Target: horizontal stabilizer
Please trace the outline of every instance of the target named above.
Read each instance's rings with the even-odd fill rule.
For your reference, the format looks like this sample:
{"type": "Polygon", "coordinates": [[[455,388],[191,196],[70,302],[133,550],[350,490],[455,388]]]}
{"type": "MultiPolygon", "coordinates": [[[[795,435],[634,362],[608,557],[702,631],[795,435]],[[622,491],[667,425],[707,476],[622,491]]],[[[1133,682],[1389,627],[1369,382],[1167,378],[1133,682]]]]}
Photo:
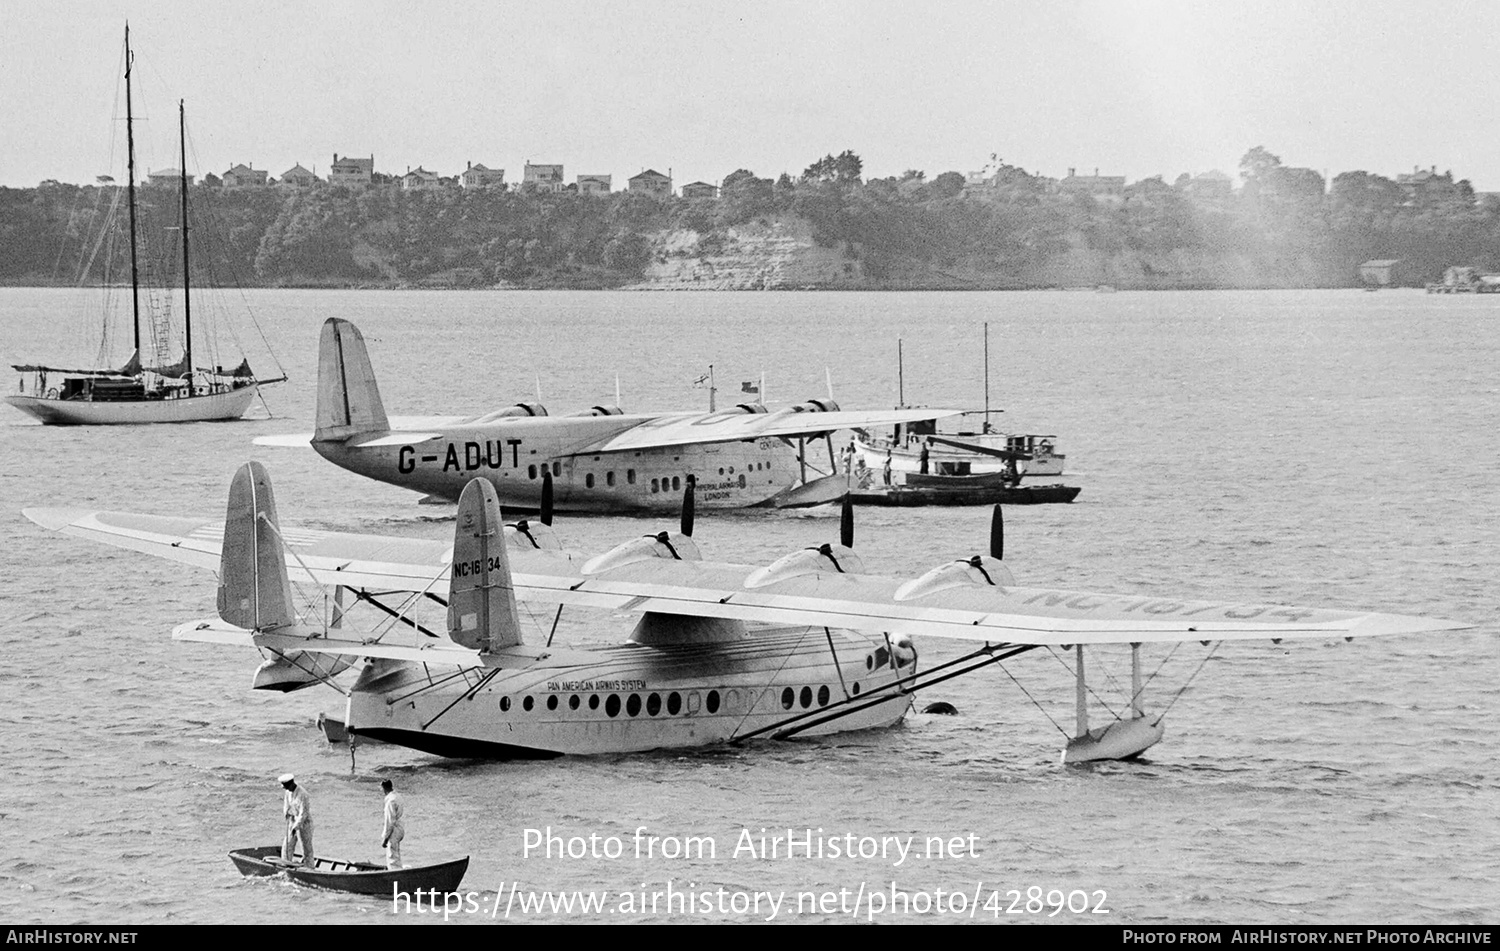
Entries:
{"type": "Polygon", "coordinates": [[[379,447],[388,446],[411,445],[441,438],[441,433],[407,432],[393,432],[371,436],[356,436],[349,439],[344,445],[354,448],[379,447]]]}
{"type": "Polygon", "coordinates": [[[302,448],[310,446],[314,438],[314,433],[300,433],[296,434],[287,434],[258,436],[253,441],[253,445],[281,448],[302,448]]]}

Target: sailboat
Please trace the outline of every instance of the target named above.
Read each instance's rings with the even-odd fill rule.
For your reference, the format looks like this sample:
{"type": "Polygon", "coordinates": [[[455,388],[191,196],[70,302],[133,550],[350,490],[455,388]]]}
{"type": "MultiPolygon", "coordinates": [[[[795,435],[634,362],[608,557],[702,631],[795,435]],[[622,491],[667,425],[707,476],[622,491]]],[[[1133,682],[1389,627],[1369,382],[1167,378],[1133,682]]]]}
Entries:
{"type": "Polygon", "coordinates": [[[74,369],[32,364],[12,364],[22,375],[20,392],[6,397],[6,402],[46,424],[63,425],[133,424],[230,420],[241,418],[257,397],[261,386],[285,380],[285,376],[259,381],[243,357],[236,367],[194,366],[186,154],[185,109],[179,100],[180,166],[178,181],[184,339],[180,356],[171,360],[172,337],[164,323],[165,314],[142,313],[142,286],[138,234],[133,105],[131,99],[132,57],[127,23],[125,38],[125,70],[129,227],[134,352],[124,365],[117,368],[74,369]],[[151,364],[143,358],[143,316],[151,337],[151,364]]]}

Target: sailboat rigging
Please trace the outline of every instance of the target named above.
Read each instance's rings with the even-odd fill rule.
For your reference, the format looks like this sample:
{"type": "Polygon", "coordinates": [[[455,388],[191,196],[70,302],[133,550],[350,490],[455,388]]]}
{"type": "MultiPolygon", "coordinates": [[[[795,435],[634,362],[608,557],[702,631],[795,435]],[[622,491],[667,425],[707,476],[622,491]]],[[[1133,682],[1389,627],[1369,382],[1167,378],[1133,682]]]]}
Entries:
{"type": "Polygon", "coordinates": [[[259,387],[285,380],[284,374],[272,379],[257,379],[245,357],[233,368],[194,366],[189,211],[189,182],[187,174],[185,106],[179,99],[178,227],[181,252],[184,337],[182,355],[173,361],[171,336],[164,318],[148,314],[153,366],[143,359],[142,282],[132,88],[133,57],[127,23],[125,35],[124,71],[126,112],[127,192],[133,353],[123,366],[86,369],[63,368],[36,364],[12,364],[21,375],[20,392],[6,397],[6,402],[46,424],[65,425],[131,424],[230,420],[241,418],[259,394],[259,387]],[[62,378],[49,387],[48,374],[62,378]]]}
{"type": "MultiPolygon", "coordinates": [[[[850,445],[864,473],[884,473],[887,467],[900,484],[923,482],[929,476],[948,478],[1008,474],[1017,481],[1023,476],[1062,475],[1065,456],[1055,450],[1056,436],[1040,434],[1000,432],[991,424],[991,417],[1004,411],[991,409],[989,379],[990,371],[988,323],[983,326],[984,410],[961,413],[958,432],[939,432],[936,419],[898,426],[891,434],[863,433],[850,445]],[[977,429],[969,421],[976,416],[980,419],[977,429]]],[[[904,350],[898,337],[898,408],[906,409],[904,389],[904,350]]]]}

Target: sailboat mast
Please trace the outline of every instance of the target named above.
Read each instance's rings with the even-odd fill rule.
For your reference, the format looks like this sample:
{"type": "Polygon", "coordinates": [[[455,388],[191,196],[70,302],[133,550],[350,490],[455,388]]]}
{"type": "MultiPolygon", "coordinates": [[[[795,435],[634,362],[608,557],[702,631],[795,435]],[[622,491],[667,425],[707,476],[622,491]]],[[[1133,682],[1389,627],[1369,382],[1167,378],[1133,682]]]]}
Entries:
{"type": "Polygon", "coordinates": [[[129,44],[129,28],[127,22],[125,34],[125,79],[127,106],[127,179],[130,237],[130,248],[133,324],[135,353],[139,362],[141,352],[139,290],[135,180],[135,155],[133,135],[133,113],[131,93],[131,75],[133,60],[129,44]]]}
{"type": "Polygon", "coordinates": [[[983,338],[984,346],[984,413],[985,431],[988,432],[990,406],[989,391],[989,356],[988,333],[988,322],[983,324],[984,332],[983,338]]]}
{"type": "Polygon", "coordinates": [[[185,110],[183,101],[179,99],[180,167],[180,177],[179,188],[181,200],[180,220],[183,270],[182,279],[184,295],[185,355],[186,376],[188,387],[192,386],[193,373],[190,292],[189,228],[188,223],[188,185],[186,169],[185,142],[185,110]]]}
{"type": "Polygon", "coordinates": [[[902,349],[902,339],[898,336],[898,407],[905,408],[904,395],[904,365],[902,349]]]}

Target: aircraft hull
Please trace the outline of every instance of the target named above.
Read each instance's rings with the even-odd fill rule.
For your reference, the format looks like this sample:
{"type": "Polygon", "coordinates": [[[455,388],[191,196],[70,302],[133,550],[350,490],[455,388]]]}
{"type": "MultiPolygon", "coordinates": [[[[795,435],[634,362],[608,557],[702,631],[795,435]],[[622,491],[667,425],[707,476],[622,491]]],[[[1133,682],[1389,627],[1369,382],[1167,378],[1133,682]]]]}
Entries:
{"type": "Polygon", "coordinates": [[[819,735],[893,726],[909,712],[911,696],[887,689],[899,677],[915,673],[914,657],[895,670],[882,643],[846,631],[832,634],[839,663],[835,662],[823,627],[759,631],[732,643],[650,647],[636,644],[587,652],[588,661],[549,667],[548,662],[495,673],[477,688],[484,669],[441,675],[409,663],[371,662],[350,694],[346,721],[353,733],[443,756],[508,759],[622,753],[705,746],[807,726],[796,735],[819,735]],[[816,723],[841,710],[847,715],[816,723]]]}
{"type": "Polygon", "coordinates": [[[127,401],[64,400],[16,395],[6,396],[6,402],[45,424],[56,425],[128,425],[158,423],[176,423],[235,420],[243,416],[258,392],[258,383],[228,391],[174,399],[127,401]]]}
{"type": "MultiPolygon", "coordinates": [[[[731,509],[773,504],[801,481],[802,472],[795,451],[780,439],[768,438],[744,442],[700,444],[594,454],[571,454],[572,447],[555,435],[556,420],[518,420],[504,425],[454,430],[437,439],[420,442],[360,446],[347,441],[313,440],[313,448],[328,461],[361,475],[438,498],[457,499],[468,481],[479,476],[491,481],[506,512],[534,511],[540,508],[544,468],[553,472],[554,504],[557,511],[599,513],[640,512],[676,513],[681,505],[683,487],[689,474],[696,478],[695,503],[699,509],[731,509]]],[[[589,425],[582,421],[569,421],[575,428],[589,425]]],[[[601,419],[602,425],[612,424],[616,417],[601,419]]]]}

